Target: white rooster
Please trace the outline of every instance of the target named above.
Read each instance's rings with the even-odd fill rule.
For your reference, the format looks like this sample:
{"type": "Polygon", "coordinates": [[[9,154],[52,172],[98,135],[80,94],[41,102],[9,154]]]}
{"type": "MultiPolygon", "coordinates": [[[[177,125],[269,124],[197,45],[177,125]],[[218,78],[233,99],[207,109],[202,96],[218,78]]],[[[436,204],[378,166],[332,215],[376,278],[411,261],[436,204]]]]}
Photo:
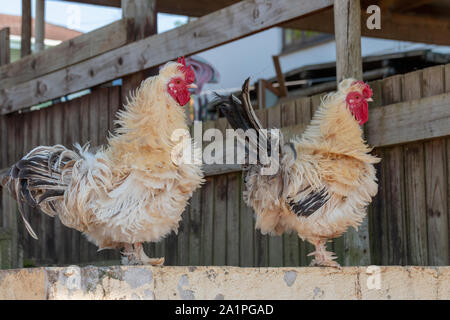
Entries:
{"type": "Polygon", "coordinates": [[[188,129],[183,108],[190,100],[189,88],[195,88],[195,75],[191,68],[186,66],[184,60],[179,59],[177,63],[169,62],[160,71],[159,75],[145,80],[125,107],[118,115],[119,128],[108,138],[108,145],[103,147],[94,154],[88,151],[88,146],[72,151],[61,145],[36,147],[15,164],[2,179],[2,185],[8,188],[18,202],[27,229],[33,237],[38,238],[24,216],[23,204],[28,204],[53,217],[58,216],[62,223],[81,232],[100,249],[109,248],[123,249],[123,263],[161,265],[165,258],[151,259],[145,255],[142,244],[147,241],[156,242],[173,231],[177,231],[182,212],[193,192],[203,181],[198,149],[194,152],[196,159],[191,163],[175,163],[171,157],[172,150],[178,143],[171,138],[176,129],[188,129]]]}

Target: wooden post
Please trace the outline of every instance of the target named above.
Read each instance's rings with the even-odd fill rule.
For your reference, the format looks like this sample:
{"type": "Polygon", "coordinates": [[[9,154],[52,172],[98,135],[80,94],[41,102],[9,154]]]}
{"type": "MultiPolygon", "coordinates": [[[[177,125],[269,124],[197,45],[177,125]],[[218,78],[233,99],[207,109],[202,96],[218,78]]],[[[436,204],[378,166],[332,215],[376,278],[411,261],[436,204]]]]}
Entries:
{"type": "MultiPolygon", "coordinates": [[[[123,18],[127,18],[127,41],[131,42],[139,40],[157,33],[157,13],[156,0],[121,0],[122,12],[123,18]]],[[[122,82],[122,97],[124,98],[128,96],[130,91],[135,90],[146,77],[157,74],[158,70],[156,67],[148,70],[142,71],[123,77],[122,82]]]]}
{"type": "Polygon", "coordinates": [[[11,28],[7,27],[0,30],[0,65],[10,64],[10,29],[11,28]]]}
{"type": "Polygon", "coordinates": [[[21,57],[28,56],[31,52],[31,0],[22,0],[22,21],[21,28],[22,26],[21,33],[21,57]]]}
{"type": "Polygon", "coordinates": [[[285,97],[289,94],[285,85],[285,81],[284,76],[282,72],[280,63],[279,58],[279,56],[272,56],[276,73],[277,79],[279,85],[278,90],[279,93],[279,97],[285,97]]]}
{"type": "MultiPolygon", "coordinates": [[[[337,83],[346,78],[353,78],[362,80],[361,34],[361,8],[359,0],[334,0],[334,16],[336,47],[336,73],[337,83]]],[[[370,251],[368,225],[368,217],[366,217],[357,231],[351,227],[344,235],[344,246],[345,250],[344,265],[370,265],[370,251]]]]}
{"type": "Polygon", "coordinates": [[[362,68],[361,45],[361,8],[359,0],[334,0],[334,20],[335,28],[336,50],[336,60],[337,82],[339,83],[342,79],[351,77],[362,81],[362,68]]]}
{"type": "Polygon", "coordinates": [[[36,5],[35,26],[35,52],[39,52],[44,50],[45,48],[44,42],[45,36],[45,0],[36,0],[36,5]]]}

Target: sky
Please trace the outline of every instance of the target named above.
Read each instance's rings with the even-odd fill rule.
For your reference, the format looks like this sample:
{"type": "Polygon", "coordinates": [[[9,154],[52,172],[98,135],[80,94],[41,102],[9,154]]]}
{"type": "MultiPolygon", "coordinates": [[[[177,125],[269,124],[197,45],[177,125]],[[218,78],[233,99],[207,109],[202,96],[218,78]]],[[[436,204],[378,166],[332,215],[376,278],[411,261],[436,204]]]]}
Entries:
{"type": "MultiPolygon", "coordinates": [[[[120,8],[106,7],[71,2],[50,0],[46,2],[45,18],[47,22],[62,26],[82,32],[88,32],[113,22],[117,20],[121,19],[122,13],[120,8]]],[[[158,13],[158,32],[161,33],[176,27],[176,23],[180,22],[184,23],[187,21],[187,17],[158,13]]],[[[21,0],[1,0],[0,13],[14,15],[21,15],[21,0]]],[[[32,15],[34,18],[35,10],[35,0],[32,0],[32,15]]]]}

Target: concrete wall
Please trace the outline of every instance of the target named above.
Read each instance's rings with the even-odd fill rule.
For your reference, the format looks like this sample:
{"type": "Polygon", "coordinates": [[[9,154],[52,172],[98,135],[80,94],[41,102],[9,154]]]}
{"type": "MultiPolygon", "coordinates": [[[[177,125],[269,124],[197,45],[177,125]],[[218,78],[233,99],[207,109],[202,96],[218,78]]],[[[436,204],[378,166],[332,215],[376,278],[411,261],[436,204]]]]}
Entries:
{"type": "Polygon", "coordinates": [[[64,268],[47,268],[0,270],[0,299],[450,299],[450,267],[345,267],[341,269],[325,268],[249,268],[227,267],[105,267],[83,267],[71,266],[64,268]]]}

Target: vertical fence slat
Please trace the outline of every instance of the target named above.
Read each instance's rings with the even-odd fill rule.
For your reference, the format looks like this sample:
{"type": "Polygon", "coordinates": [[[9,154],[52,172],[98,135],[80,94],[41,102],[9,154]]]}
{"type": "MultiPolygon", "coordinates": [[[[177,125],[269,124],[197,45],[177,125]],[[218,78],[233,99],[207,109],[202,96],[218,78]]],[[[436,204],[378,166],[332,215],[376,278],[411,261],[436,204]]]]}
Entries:
{"type": "MultiPolygon", "coordinates": [[[[446,149],[447,155],[446,159],[447,167],[447,195],[448,193],[447,201],[447,205],[448,213],[447,211],[448,228],[450,231],[450,138],[446,138],[446,149]]],[[[450,64],[445,65],[445,92],[450,92],[450,64]]],[[[448,254],[450,260],[450,235],[447,235],[448,239],[448,254]]]]}
{"type": "MultiPolygon", "coordinates": [[[[424,146],[423,141],[404,145],[405,169],[405,200],[407,219],[407,248],[408,246],[407,264],[412,265],[427,265],[428,261],[427,244],[426,200],[425,187],[425,179],[424,146]]],[[[402,88],[403,96],[403,101],[407,101],[422,98],[422,71],[416,71],[403,76],[402,88]]]]}
{"type": "MultiPolygon", "coordinates": [[[[215,200],[214,207],[214,214],[213,261],[214,265],[224,265],[226,264],[227,224],[227,205],[228,179],[227,175],[221,175],[214,177],[215,185],[214,196],[215,200]]],[[[225,138],[225,131],[228,123],[226,118],[221,118],[216,121],[216,129],[220,130],[225,138]]]]}
{"type": "MultiPolygon", "coordinates": [[[[89,115],[89,125],[88,134],[89,132],[88,138],[91,143],[91,147],[97,147],[100,145],[99,128],[99,122],[100,116],[99,118],[100,106],[100,98],[99,93],[101,92],[97,89],[93,89],[89,97],[89,109],[88,107],[89,115]]],[[[89,242],[88,245],[88,262],[100,261],[99,254],[97,251],[97,247],[93,244],[89,242]]]]}
{"type": "Polygon", "coordinates": [[[240,239],[239,243],[240,249],[239,251],[240,255],[240,267],[250,267],[254,266],[254,251],[255,245],[254,243],[255,239],[254,232],[260,232],[255,230],[254,221],[254,211],[244,201],[243,196],[243,192],[245,189],[244,177],[242,173],[240,176],[240,185],[241,183],[240,192],[239,202],[240,208],[240,231],[240,239]]]}
{"type": "Polygon", "coordinates": [[[184,212],[182,214],[182,220],[180,221],[177,239],[178,244],[177,247],[177,264],[185,266],[189,264],[189,246],[190,220],[190,213],[191,203],[192,199],[191,198],[185,208],[184,212]]]}
{"type": "MultiPolygon", "coordinates": [[[[227,212],[226,216],[227,224],[227,232],[226,237],[227,241],[226,248],[226,265],[239,266],[240,264],[240,244],[239,246],[240,238],[240,207],[239,202],[241,190],[240,189],[241,184],[240,181],[240,173],[232,173],[227,175],[227,212]]],[[[232,129],[231,125],[227,122],[226,129],[232,129]]],[[[233,147],[234,154],[238,148],[233,147]]],[[[237,158],[236,154],[234,158],[237,158]]]]}
{"type": "MultiPolygon", "coordinates": [[[[41,221],[40,220],[39,230],[37,230],[40,239],[39,246],[39,253],[38,257],[41,265],[49,264],[52,257],[48,255],[47,249],[50,236],[49,233],[53,230],[47,230],[47,226],[53,223],[52,218],[45,214],[39,213],[41,221]]],[[[38,119],[38,132],[39,140],[38,145],[48,145],[49,141],[47,121],[48,108],[44,108],[36,112],[38,119]]]]}
{"type": "MultiPolygon", "coordinates": [[[[375,148],[371,153],[383,160],[375,165],[376,174],[378,186],[378,191],[376,195],[373,199],[368,209],[369,239],[370,245],[371,263],[380,265],[387,262],[387,253],[386,249],[388,246],[387,223],[385,200],[385,185],[384,156],[383,148],[375,148]]],[[[370,85],[373,90],[373,98],[374,102],[370,104],[370,108],[378,108],[383,106],[383,80],[379,80],[370,83],[370,85]]]]}
{"type": "MultiPolygon", "coordinates": [[[[213,255],[214,221],[214,192],[214,177],[206,177],[204,185],[201,188],[201,206],[202,228],[201,226],[202,233],[201,256],[201,265],[213,265],[213,255]]],[[[203,133],[207,130],[215,127],[215,121],[207,121],[203,123],[203,133]]]]}
{"type": "MultiPolygon", "coordinates": [[[[64,120],[64,113],[63,104],[59,103],[51,107],[50,119],[51,129],[51,145],[59,144],[63,144],[64,120]]],[[[53,223],[54,221],[54,241],[53,243],[56,262],[59,266],[66,263],[65,257],[64,238],[65,233],[63,228],[65,228],[58,217],[55,217],[53,223]]]]}
{"type": "MultiPolygon", "coordinates": [[[[80,98],[80,105],[79,110],[80,116],[79,121],[79,142],[81,146],[83,146],[90,141],[89,132],[89,117],[90,99],[90,95],[85,95],[80,98]]],[[[80,262],[85,263],[89,261],[89,242],[85,236],[81,234],[80,237],[80,262]]]]}
{"type": "MultiPolygon", "coordinates": [[[[448,238],[449,234],[447,208],[447,201],[448,197],[447,192],[446,163],[445,140],[441,138],[425,142],[425,161],[426,193],[428,237],[428,260],[431,265],[448,265],[449,261],[449,247],[448,238]]],[[[437,67],[428,68],[423,71],[423,93],[424,97],[440,94],[445,91],[444,74],[444,66],[435,66],[437,67]]]]}
{"type": "MultiPolygon", "coordinates": [[[[406,230],[404,210],[405,209],[404,196],[404,167],[403,150],[401,146],[396,146],[385,149],[383,165],[389,174],[385,176],[385,186],[386,190],[385,195],[386,215],[387,213],[389,243],[388,250],[388,263],[395,265],[402,265],[406,263],[406,230]]],[[[390,78],[385,79],[383,83],[383,101],[385,105],[395,103],[401,101],[401,76],[395,76],[390,78]]]]}
{"type": "MultiPolygon", "coordinates": [[[[293,232],[282,235],[284,252],[283,257],[283,266],[300,266],[299,249],[299,238],[297,232],[293,232]]],[[[281,126],[284,127],[295,125],[297,123],[296,116],[296,105],[295,100],[281,106],[281,126]]],[[[285,141],[286,144],[288,141],[285,141]]]]}
{"type": "MultiPolygon", "coordinates": [[[[40,261],[40,249],[42,246],[43,240],[42,235],[43,234],[39,233],[41,224],[43,223],[43,213],[33,208],[30,208],[32,212],[33,225],[33,230],[38,233],[39,240],[37,241],[33,239],[32,246],[31,244],[32,257],[39,265],[43,262],[40,261]]],[[[31,120],[31,132],[30,143],[29,148],[27,152],[39,145],[40,138],[39,136],[40,132],[39,128],[40,122],[40,118],[39,111],[30,112],[31,120]]]]}
{"type": "Polygon", "coordinates": [[[226,261],[227,265],[239,266],[240,260],[239,262],[240,255],[239,251],[240,247],[239,245],[240,237],[240,228],[239,224],[240,218],[240,209],[239,202],[241,190],[240,189],[240,174],[236,173],[228,174],[227,181],[227,212],[226,216],[227,220],[227,232],[226,261]]]}
{"type": "MultiPolygon", "coordinates": [[[[254,239],[255,248],[254,257],[255,266],[260,267],[265,267],[269,266],[269,235],[262,235],[259,229],[254,232],[255,241],[254,239]]],[[[260,120],[262,126],[267,128],[267,109],[259,109],[254,112],[260,120]]]]}
{"type": "Polygon", "coordinates": [[[201,202],[201,194],[200,190],[196,190],[193,195],[191,199],[190,213],[189,218],[190,231],[189,236],[189,257],[188,264],[193,266],[200,265],[200,261],[201,241],[201,222],[202,220],[200,208],[201,202]]]}
{"type": "MultiPolygon", "coordinates": [[[[269,236],[269,266],[276,267],[283,266],[283,240],[282,236],[269,236]]],[[[281,108],[279,105],[268,109],[267,114],[267,128],[281,128],[281,108]]]]}
{"type": "MultiPolygon", "coordinates": [[[[31,126],[31,112],[26,112],[22,114],[22,121],[18,129],[24,133],[21,135],[22,143],[22,153],[17,157],[16,161],[17,161],[30,150],[31,144],[32,129],[31,126]]],[[[24,224],[20,222],[19,236],[21,240],[22,247],[24,260],[25,260],[27,265],[34,266],[36,265],[36,261],[33,259],[32,252],[32,248],[37,240],[33,239],[26,230],[24,224]]],[[[36,231],[35,224],[35,218],[33,214],[33,209],[29,206],[24,204],[23,208],[25,216],[32,228],[36,231]]]]}

